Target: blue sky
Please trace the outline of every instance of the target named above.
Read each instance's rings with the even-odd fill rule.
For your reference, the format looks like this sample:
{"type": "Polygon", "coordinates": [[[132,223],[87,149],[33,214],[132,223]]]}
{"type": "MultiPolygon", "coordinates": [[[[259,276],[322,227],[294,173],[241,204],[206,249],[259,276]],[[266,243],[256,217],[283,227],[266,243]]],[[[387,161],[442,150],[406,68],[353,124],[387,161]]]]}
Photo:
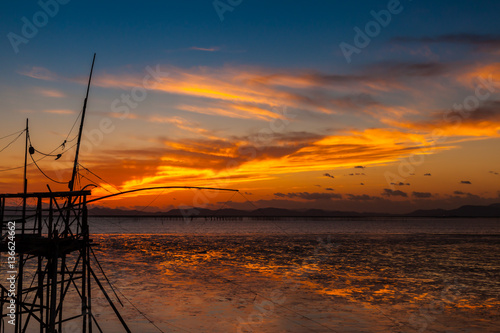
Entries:
{"type": "MultiPolygon", "coordinates": [[[[225,12],[223,23],[219,18],[211,1],[167,1],[163,2],[153,1],[72,1],[60,6],[59,13],[26,45],[21,45],[19,54],[15,55],[7,39],[3,38],[1,56],[2,63],[11,65],[33,62],[59,66],[63,71],[70,71],[93,52],[99,53],[101,67],[114,68],[128,64],[144,65],[163,59],[176,66],[222,65],[229,62],[277,67],[291,67],[328,69],[345,67],[345,62],[338,54],[338,44],[343,41],[351,42],[354,35],[353,27],[361,27],[372,18],[369,11],[386,9],[388,1],[325,2],[321,1],[244,1],[231,12],[225,12]],[[193,46],[206,47],[218,46],[226,50],[215,56],[179,51],[193,46]],[[62,60],[54,54],[65,55],[67,60],[62,60]]],[[[494,1],[404,1],[400,2],[404,10],[393,17],[393,21],[372,41],[370,55],[360,56],[353,67],[386,55],[373,53],[394,36],[432,36],[438,34],[468,33],[491,34],[500,28],[496,18],[500,4],[494,1]]],[[[20,32],[22,26],[21,17],[30,18],[41,8],[36,1],[17,1],[1,3],[2,20],[0,26],[3,33],[20,32]]]]}

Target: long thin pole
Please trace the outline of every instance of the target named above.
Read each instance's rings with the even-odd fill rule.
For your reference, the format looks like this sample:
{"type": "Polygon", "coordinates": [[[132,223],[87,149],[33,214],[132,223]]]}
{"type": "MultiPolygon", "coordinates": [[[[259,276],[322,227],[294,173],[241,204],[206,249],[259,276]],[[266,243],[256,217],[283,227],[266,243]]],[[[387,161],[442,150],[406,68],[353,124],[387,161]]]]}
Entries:
{"type": "MultiPolygon", "coordinates": [[[[26,210],[27,192],[27,157],[28,151],[29,129],[29,120],[26,118],[25,138],[25,156],[24,163],[23,186],[23,205],[21,227],[21,237],[24,237],[25,229],[26,210]]],[[[21,322],[22,322],[21,302],[22,302],[23,279],[24,269],[23,271],[24,261],[24,257],[22,253],[19,254],[18,285],[18,300],[16,304],[16,310],[17,316],[15,324],[15,329],[16,333],[21,332],[22,328],[21,322]]]]}
{"type": "MultiPolygon", "coordinates": [[[[84,102],[78,136],[77,145],[71,179],[68,184],[69,190],[73,191],[77,171],[79,154],[82,135],[89,93],[96,55],[94,52],[85,98],[84,102]]],[[[83,320],[82,327],[83,333],[87,332],[87,303],[86,296],[87,298],[86,288],[90,288],[90,285],[86,286],[86,277],[85,271],[91,267],[87,267],[88,263],[85,259],[87,249],[85,248],[80,250],[80,253],[83,254],[82,271],[82,292],[81,296],[83,316],[83,320]]],[[[65,223],[65,227],[64,234],[66,235],[70,234],[69,225],[72,203],[72,198],[70,195],[67,200],[67,217],[65,223]]],[[[63,299],[64,295],[61,295],[61,313],[62,309],[63,299]]],[[[61,283],[64,284],[64,278],[61,283]]],[[[88,246],[87,242],[84,246],[88,246]]],[[[88,282],[90,283],[90,278],[88,282]]]]}
{"type": "Polygon", "coordinates": [[[82,134],[85,116],[87,104],[92,75],[95,61],[96,54],[94,53],[91,69],[89,77],[87,89],[82,112],[82,116],[79,131],[76,151],[74,163],[71,180],[70,181],[68,185],[69,185],[69,190],[73,192],[74,186],[74,184],[78,162],[79,153],[82,134]]]}
{"type": "Polygon", "coordinates": [[[22,233],[24,234],[25,225],[24,220],[26,216],[26,203],[27,197],[26,199],[27,189],[27,158],[28,150],[29,130],[29,120],[27,117],[26,121],[25,138],[26,136],[25,143],[25,152],[24,167],[23,192],[25,196],[23,198],[23,210],[22,215],[23,213],[22,233]]]}
{"type": "Polygon", "coordinates": [[[95,273],[92,269],[93,268],[89,267],[91,273],[102,292],[105,297],[110,305],[117,316],[123,327],[126,331],[127,333],[131,333],[131,331],[128,327],[126,323],[120,314],[118,310],[109,296],[102,285],[95,273]]]}

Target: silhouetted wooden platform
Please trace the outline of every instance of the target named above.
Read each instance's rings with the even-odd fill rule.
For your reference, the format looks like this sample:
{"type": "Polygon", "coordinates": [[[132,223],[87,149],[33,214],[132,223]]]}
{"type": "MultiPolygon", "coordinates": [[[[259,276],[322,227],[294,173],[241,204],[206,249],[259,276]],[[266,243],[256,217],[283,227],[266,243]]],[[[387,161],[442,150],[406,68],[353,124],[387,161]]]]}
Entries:
{"type": "MultiPolygon", "coordinates": [[[[81,250],[81,249],[85,248],[85,242],[81,237],[78,239],[74,237],[49,238],[42,236],[31,234],[26,234],[22,235],[18,234],[15,239],[15,251],[19,254],[25,254],[50,258],[48,257],[54,258],[55,257],[59,258],[72,252],[81,250]]],[[[8,252],[8,240],[0,241],[0,252],[8,252]]]]}

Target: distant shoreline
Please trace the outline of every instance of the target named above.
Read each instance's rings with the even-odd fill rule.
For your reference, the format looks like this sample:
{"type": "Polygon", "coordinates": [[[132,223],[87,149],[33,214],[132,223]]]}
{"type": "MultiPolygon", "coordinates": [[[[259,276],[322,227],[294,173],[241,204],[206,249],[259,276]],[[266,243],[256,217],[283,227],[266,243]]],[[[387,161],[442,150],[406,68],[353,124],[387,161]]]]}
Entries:
{"type": "Polygon", "coordinates": [[[270,219],[268,220],[277,219],[350,219],[356,220],[367,219],[388,219],[386,218],[395,219],[423,219],[442,218],[446,219],[467,218],[483,218],[500,219],[500,216],[419,216],[397,215],[379,215],[373,216],[369,215],[363,216],[308,216],[301,215],[293,216],[255,216],[251,215],[245,216],[223,216],[211,215],[185,216],[163,215],[156,215],[152,214],[148,215],[93,215],[89,214],[88,217],[96,217],[103,218],[101,217],[120,218],[159,218],[176,220],[177,219],[209,219],[213,220],[232,219],[270,219]]]}
{"type": "MultiPolygon", "coordinates": [[[[500,218],[500,202],[486,206],[465,205],[455,209],[447,210],[442,209],[418,210],[412,212],[400,214],[366,212],[338,211],[329,211],[320,209],[298,210],[285,209],[269,207],[256,209],[251,211],[234,209],[229,208],[214,210],[203,208],[175,209],[165,212],[146,212],[138,210],[129,210],[100,207],[92,207],[88,209],[88,217],[154,217],[174,219],[239,219],[243,218],[252,219],[283,219],[287,218],[300,219],[323,219],[342,218],[346,219],[387,218],[500,218]]],[[[4,216],[17,216],[20,212],[19,207],[5,207],[4,216]]],[[[28,210],[33,209],[28,206],[28,210]]]]}
{"type": "Polygon", "coordinates": [[[298,210],[283,209],[270,207],[266,208],[261,208],[250,211],[226,208],[227,209],[214,210],[199,208],[191,208],[182,210],[178,209],[173,209],[167,212],[146,212],[135,210],[131,211],[98,207],[89,208],[89,216],[99,216],[154,217],[159,217],[176,219],[183,218],[225,219],[230,218],[236,219],[241,218],[273,219],[294,218],[320,219],[341,218],[357,219],[362,218],[413,218],[417,217],[440,218],[448,217],[451,218],[463,217],[468,218],[483,217],[500,218],[500,203],[485,206],[466,205],[455,209],[449,210],[440,209],[424,210],[417,210],[412,212],[400,214],[366,212],[338,211],[329,211],[320,209],[298,210]]]}

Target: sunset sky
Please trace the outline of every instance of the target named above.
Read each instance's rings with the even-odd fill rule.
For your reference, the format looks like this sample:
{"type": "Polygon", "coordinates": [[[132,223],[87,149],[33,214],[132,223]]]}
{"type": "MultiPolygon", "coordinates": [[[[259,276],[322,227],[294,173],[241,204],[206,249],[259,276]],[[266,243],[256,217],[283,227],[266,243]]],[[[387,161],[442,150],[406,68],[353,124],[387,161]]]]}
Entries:
{"type": "MultiPolygon", "coordinates": [[[[348,211],[401,212],[432,208],[454,208],[466,204],[488,204],[500,201],[500,2],[496,1],[238,1],[118,1],[45,0],[0,2],[0,92],[1,108],[0,139],[0,192],[21,192],[24,155],[24,134],[9,145],[22,131],[29,117],[31,142],[37,151],[32,157],[50,178],[66,183],[70,178],[78,128],[93,52],[97,53],[80,156],[80,170],[82,186],[92,182],[103,187],[92,189],[93,197],[142,187],[161,186],[206,186],[239,189],[241,193],[184,190],[150,192],[98,202],[100,206],[150,210],[168,209],[184,205],[216,209],[222,206],[244,209],[271,207],[300,209],[313,208],[348,211]],[[59,160],[39,154],[52,152],[56,154],[65,152],[59,160]]],[[[50,181],[32,164],[28,165],[29,191],[65,190],[68,186],[50,181]]]]}

